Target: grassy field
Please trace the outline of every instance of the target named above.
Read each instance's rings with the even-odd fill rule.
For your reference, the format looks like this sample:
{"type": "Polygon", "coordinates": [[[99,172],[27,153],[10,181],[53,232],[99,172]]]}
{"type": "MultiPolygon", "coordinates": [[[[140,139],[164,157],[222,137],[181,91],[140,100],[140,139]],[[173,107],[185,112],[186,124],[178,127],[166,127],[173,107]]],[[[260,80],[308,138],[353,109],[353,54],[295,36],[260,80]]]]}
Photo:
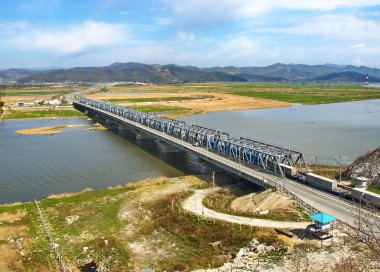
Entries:
{"type": "Polygon", "coordinates": [[[184,116],[189,115],[200,113],[200,111],[188,108],[172,106],[159,105],[139,106],[127,106],[130,108],[145,112],[159,114],[157,113],[163,114],[167,117],[172,118],[176,118],[184,116]]]}
{"type": "Polygon", "coordinates": [[[380,194],[380,189],[376,187],[373,185],[368,185],[367,190],[374,193],[379,194],[380,194]]]}
{"type": "Polygon", "coordinates": [[[71,117],[84,116],[84,114],[76,110],[72,109],[46,109],[48,110],[44,110],[16,111],[12,111],[8,114],[6,118],[9,119],[19,119],[38,118],[61,117],[71,117]]]}
{"type": "MultiPolygon", "coordinates": [[[[171,179],[160,178],[113,189],[93,191],[89,190],[79,193],[58,196],[40,201],[40,206],[61,254],[63,262],[74,269],[93,261],[105,271],[140,271],[144,268],[152,268],[156,271],[190,271],[197,268],[214,267],[223,263],[226,256],[235,254],[240,247],[246,246],[253,237],[272,245],[282,245],[273,230],[262,230],[203,219],[186,213],[181,209],[182,201],[189,196],[191,188],[204,188],[205,183],[197,178],[191,176],[171,179]],[[221,240],[221,246],[215,248],[210,244],[221,240]]],[[[0,257],[7,256],[0,265],[0,271],[54,271],[55,263],[40,227],[40,222],[33,204],[28,203],[11,206],[0,206],[0,257]],[[21,247],[13,241],[23,241],[21,247]]]]}
{"type": "Polygon", "coordinates": [[[162,112],[181,111],[188,110],[190,109],[180,107],[176,107],[157,105],[142,106],[138,105],[140,106],[129,106],[129,108],[131,108],[144,112],[151,112],[153,113],[162,112]]]}
{"type": "Polygon", "coordinates": [[[112,102],[129,102],[133,103],[148,102],[152,102],[171,101],[192,100],[195,100],[200,98],[198,97],[193,97],[185,96],[183,97],[175,97],[157,98],[123,98],[107,99],[107,101],[112,102]]]}
{"type": "Polygon", "coordinates": [[[332,103],[358,100],[375,99],[380,99],[380,89],[365,89],[362,85],[348,84],[288,84],[266,83],[209,83],[207,84],[183,84],[161,85],[137,86],[116,86],[110,89],[114,92],[121,91],[158,92],[206,92],[215,93],[219,92],[251,97],[269,99],[293,103],[310,104],[332,103]]]}

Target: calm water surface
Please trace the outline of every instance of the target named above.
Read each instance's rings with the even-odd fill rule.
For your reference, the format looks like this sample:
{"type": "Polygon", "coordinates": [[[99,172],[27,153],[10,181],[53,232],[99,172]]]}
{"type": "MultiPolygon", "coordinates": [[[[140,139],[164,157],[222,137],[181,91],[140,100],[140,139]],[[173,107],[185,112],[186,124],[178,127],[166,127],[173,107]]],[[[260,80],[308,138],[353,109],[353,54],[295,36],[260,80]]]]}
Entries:
{"type": "Polygon", "coordinates": [[[310,160],[312,156],[317,156],[319,162],[328,163],[337,163],[333,156],[341,155],[343,163],[347,164],[355,160],[357,156],[380,146],[380,100],[369,100],[365,101],[306,106],[296,104],[292,107],[269,109],[217,112],[186,117],[182,119],[188,122],[223,130],[236,137],[245,136],[278,144],[287,147],[291,147],[303,151],[307,160],[310,160]]]}
{"type": "Polygon", "coordinates": [[[195,158],[183,153],[172,153],[164,154],[159,152],[154,141],[148,140],[137,141],[131,136],[127,134],[120,135],[111,131],[88,131],[93,123],[83,118],[63,118],[54,120],[45,119],[5,121],[0,123],[0,203],[5,203],[17,201],[28,201],[34,198],[41,198],[53,193],[74,192],[88,187],[98,189],[140,180],[151,177],[165,176],[172,177],[190,173],[195,173],[207,171],[207,166],[203,165],[195,158]],[[65,124],[84,124],[84,127],[70,128],[59,134],[53,135],[18,135],[13,132],[19,129],[34,127],[62,125],[65,124]]]}
{"type": "MultiPolygon", "coordinates": [[[[186,174],[212,171],[209,165],[183,152],[163,154],[159,152],[155,142],[151,140],[136,140],[130,132],[124,131],[117,133],[110,131],[88,131],[93,123],[83,118],[64,118],[53,120],[45,119],[4,121],[0,125],[0,203],[19,201],[28,201],[34,198],[42,198],[54,193],[73,192],[89,187],[96,189],[105,188],[140,180],[150,177],[165,176],[172,177],[186,174]],[[62,125],[64,124],[82,124],[86,126],[68,129],[59,134],[46,136],[42,135],[18,135],[13,132],[19,129],[46,126],[62,125]]],[[[302,150],[307,160],[311,161],[311,156],[317,156],[319,162],[336,163],[333,156],[343,155],[343,163],[350,163],[360,154],[374,149],[380,145],[380,100],[310,106],[295,105],[285,108],[220,112],[184,117],[185,121],[230,132],[233,136],[238,137],[242,135],[302,150]]]]}

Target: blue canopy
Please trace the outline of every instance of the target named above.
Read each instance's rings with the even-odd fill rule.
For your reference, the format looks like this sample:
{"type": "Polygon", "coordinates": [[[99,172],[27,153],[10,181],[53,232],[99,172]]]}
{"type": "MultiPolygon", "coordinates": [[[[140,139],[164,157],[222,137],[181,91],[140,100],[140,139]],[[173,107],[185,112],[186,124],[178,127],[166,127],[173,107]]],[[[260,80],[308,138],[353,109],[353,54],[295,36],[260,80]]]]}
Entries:
{"type": "Polygon", "coordinates": [[[336,221],[336,218],[325,213],[322,212],[317,214],[311,215],[309,216],[310,218],[323,224],[325,224],[336,221]]]}

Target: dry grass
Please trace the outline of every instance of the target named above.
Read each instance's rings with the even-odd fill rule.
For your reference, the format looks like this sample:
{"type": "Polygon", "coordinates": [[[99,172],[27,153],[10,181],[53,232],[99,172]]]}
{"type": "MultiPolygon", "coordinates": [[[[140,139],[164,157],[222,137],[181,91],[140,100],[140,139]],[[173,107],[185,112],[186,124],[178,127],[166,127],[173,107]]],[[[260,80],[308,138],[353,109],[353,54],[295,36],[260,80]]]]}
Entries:
{"type": "Polygon", "coordinates": [[[80,192],[68,193],[56,194],[52,194],[47,197],[49,199],[57,199],[66,198],[81,194],[81,193],[93,191],[93,189],[91,188],[86,188],[84,189],[80,192]]]}
{"type": "MultiPolygon", "coordinates": [[[[20,255],[18,251],[13,247],[10,245],[6,244],[2,244],[1,246],[0,244],[0,271],[5,272],[11,272],[18,271],[14,269],[16,268],[15,267],[21,268],[16,264],[19,263],[20,255]]],[[[22,270],[17,270],[20,271],[22,270]]]]}
{"type": "Polygon", "coordinates": [[[27,103],[33,102],[35,100],[41,100],[41,96],[35,95],[37,96],[3,96],[2,99],[6,104],[10,104],[19,102],[21,101],[27,103]]]}
{"type": "MultiPolygon", "coordinates": [[[[90,98],[107,100],[114,99],[128,99],[137,98],[141,99],[146,98],[163,98],[184,97],[199,96],[204,97],[204,99],[173,101],[145,102],[133,103],[125,102],[121,102],[117,104],[129,106],[134,105],[154,105],[178,107],[191,109],[194,112],[187,112],[179,115],[180,116],[202,112],[204,113],[208,112],[232,110],[240,110],[264,108],[283,107],[290,106],[290,103],[265,99],[240,96],[239,95],[222,93],[196,92],[179,91],[176,93],[165,92],[143,93],[98,93],[90,95],[90,98]]],[[[171,113],[175,115],[179,113],[171,113]]]]}
{"type": "Polygon", "coordinates": [[[0,240],[7,240],[8,238],[15,237],[23,237],[27,236],[28,232],[27,234],[28,228],[24,225],[5,225],[0,227],[0,240]]]}
{"type": "Polygon", "coordinates": [[[14,223],[15,222],[19,221],[25,217],[26,213],[27,212],[22,211],[18,211],[14,213],[10,213],[6,212],[0,213],[0,222],[14,223]]]}
{"type": "Polygon", "coordinates": [[[310,169],[313,172],[318,175],[320,175],[331,179],[338,178],[339,180],[339,173],[341,170],[343,174],[343,170],[344,171],[346,167],[344,166],[341,167],[332,165],[308,165],[310,169]]]}

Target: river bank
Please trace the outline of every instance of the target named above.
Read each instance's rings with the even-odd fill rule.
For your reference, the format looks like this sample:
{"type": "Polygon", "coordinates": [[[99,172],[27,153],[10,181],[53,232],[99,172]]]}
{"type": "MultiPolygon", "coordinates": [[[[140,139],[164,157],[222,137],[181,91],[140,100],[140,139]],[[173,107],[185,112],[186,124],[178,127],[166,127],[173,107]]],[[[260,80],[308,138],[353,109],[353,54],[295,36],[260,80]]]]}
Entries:
{"type": "MultiPolygon", "coordinates": [[[[313,269],[323,269],[327,272],[351,259],[350,264],[370,266],[377,264],[369,261],[365,263],[359,261],[368,258],[367,249],[337,232],[333,242],[329,240],[322,243],[311,236],[304,241],[296,237],[290,238],[270,228],[253,226],[225,221],[205,217],[198,211],[196,215],[185,211],[193,206],[185,203],[192,203],[192,191],[201,192],[210,185],[204,181],[210,176],[185,176],[174,178],[162,177],[102,190],[87,189],[79,193],[52,195],[45,199],[40,200],[38,205],[52,238],[52,244],[61,257],[62,263],[73,271],[85,271],[84,267],[93,266],[104,271],[140,271],[146,269],[161,271],[220,271],[229,271],[234,268],[240,271],[250,271],[255,267],[260,271],[281,271],[285,264],[289,270],[295,262],[306,270],[311,260],[313,269]],[[322,255],[330,257],[328,264],[324,258],[317,258],[322,255]]],[[[51,247],[46,239],[36,207],[32,202],[0,206],[0,271],[55,271],[57,265],[51,253],[51,247]]],[[[248,217],[250,223],[256,222],[248,217]]]]}
{"type": "MultiPolygon", "coordinates": [[[[183,200],[189,196],[191,190],[204,188],[208,185],[199,178],[192,176],[150,179],[137,183],[132,183],[115,188],[95,191],[88,189],[80,193],[57,195],[39,201],[39,205],[51,232],[54,241],[65,265],[75,270],[92,262],[103,271],[140,271],[144,268],[172,271],[179,269],[189,271],[197,268],[218,266],[244,246],[255,236],[261,241],[270,241],[275,245],[280,245],[281,241],[277,239],[273,230],[259,230],[243,226],[238,229],[232,225],[197,217],[183,211],[181,207],[183,200]],[[215,249],[210,243],[222,241],[221,249],[215,249]]],[[[0,206],[0,256],[7,256],[0,265],[0,271],[36,269],[41,272],[54,270],[56,263],[50,254],[50,249],[42,231],[40,221],[33,203],[0,206]]]]}

